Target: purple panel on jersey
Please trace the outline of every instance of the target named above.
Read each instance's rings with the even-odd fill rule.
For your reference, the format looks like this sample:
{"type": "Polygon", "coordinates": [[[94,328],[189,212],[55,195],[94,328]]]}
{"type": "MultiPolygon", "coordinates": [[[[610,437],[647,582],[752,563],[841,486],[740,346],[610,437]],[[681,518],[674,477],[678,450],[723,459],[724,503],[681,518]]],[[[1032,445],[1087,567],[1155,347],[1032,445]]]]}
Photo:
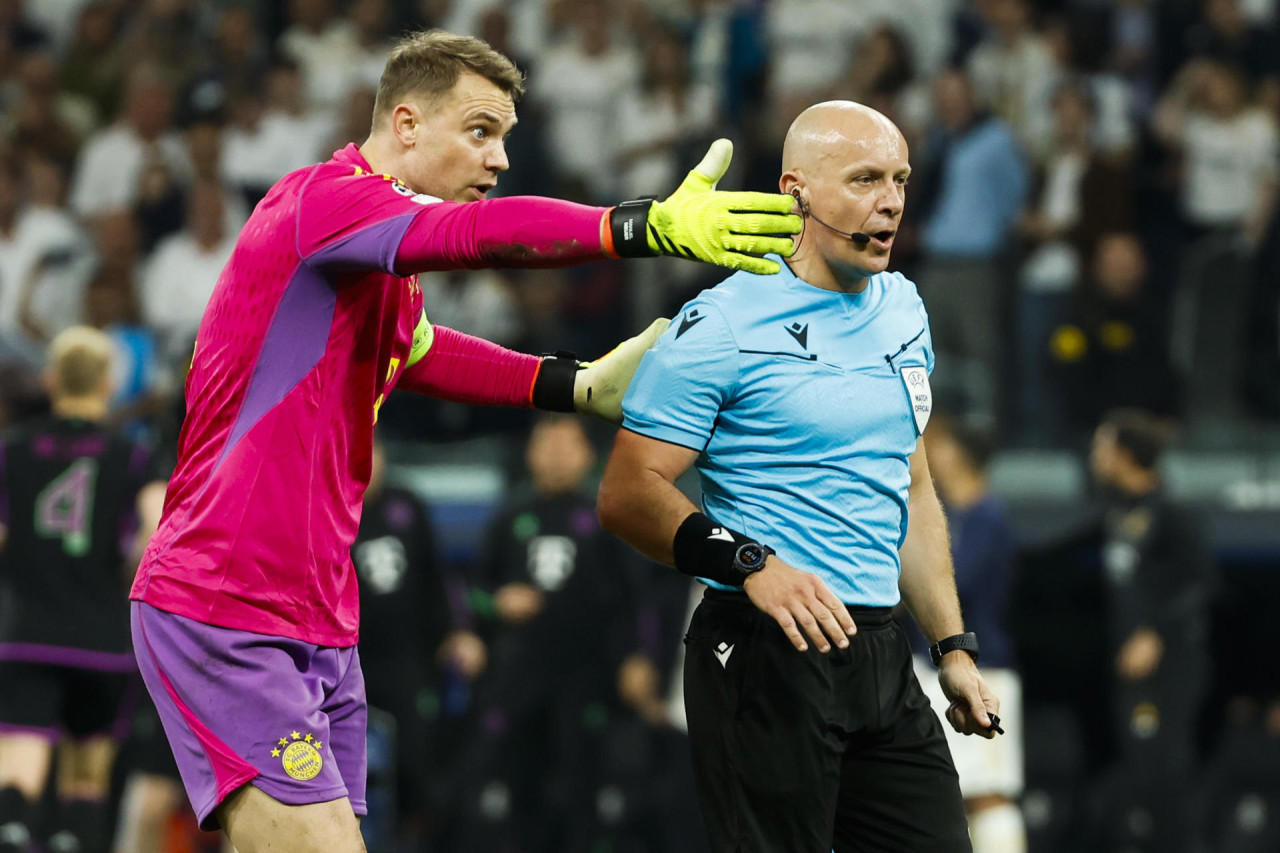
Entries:
{"type": "Polygon", "coordinates": [[[219,460],[219,465],[242,437],[272,408],[279,403],[320,361],[326,350],[336,304],[336,291],[333,285],[314,270],[304,264],[299,266],[286,288],[265,336],[244,401],[219,460]]]}
{"type": "Polygon", "coordinates": [[[417,214],[412,213],[398,216],[373,224],[314,253],[306,259],[306,263],[317,268],[323,268],[328,272],[339,272],[357,270],[369,270],[372,266],[393,275],[397,274],[394,265],[401,241],[417,214]]]}

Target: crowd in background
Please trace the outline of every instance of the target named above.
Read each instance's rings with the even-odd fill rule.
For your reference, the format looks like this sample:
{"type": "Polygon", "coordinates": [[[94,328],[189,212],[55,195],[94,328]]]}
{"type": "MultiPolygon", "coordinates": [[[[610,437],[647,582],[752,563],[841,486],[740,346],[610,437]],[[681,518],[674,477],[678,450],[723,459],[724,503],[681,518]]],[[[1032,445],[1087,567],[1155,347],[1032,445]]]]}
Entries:
{"type": "MultiPolygon", "coordinates": [[[[1230,449],[1280,421],[1280,9],[1273,0],[263,0],[0,0],[0,426],[18,423],[45,408],[38,376],[51,337],[77,322],[103,329],[116,341],[114,420],[169,449],[181,419],[181,384],[204,305],[252,207],[276,179],[367,136],[376,86],[390,41],[405,30],[433,26],[480,36],[517,61],[530,80],[495,195],[545,194],[598,204],[670,192],[716,136],[737,146],[726,188],[775,189],[783,134],[801,108],[832,97],[859,100],[884,112],[904,130],[914,169],[893,265],[917,282],[930,312],[938,365],[932,384],[939,404],[1007,446],[1083,448],[1105,412],[1128,405],[1181,420],[1186,443],[1230,449]]],[[[582,486],[594,459],[574,431],[553,420],[535,427],[527,459],[536,498],[514,497],[498,512],[466,577],[444,577],[423,509],[409,493],[374,490],[355,558],[369,608],[394,591],[368,639],[387,651],[366,655],[371,701],[396,715],[402,761],[385,763],[373,791],[420,805],[397,832],[458,850],[676,850],[699,837],[670,690],[690,591],[683,578],[608,550],[582,486]],[[628,565],[604,586],[571,580],[585,565],[628,565]],[[539,473],[538,442],[550,443],[569,474],[539,473]],[[379,629],[408,623],[424,630],[407,655],[403,635],[379,629]],[[563,615],[586,610],[602,621],[593,628],[563,615]],[[591,816],[562,826],[547,816],[591,816]]],[[[593,357],[721,277],[720,271],[670,258],[560,270],[452,272],[420,276],[430,319],[531,353],[567,349],[593,357]]],[[[518,413],[446,406],[401,395],[382,411],[383,437],[427,442],[502,433],[521,449],[532,420],[518,413]]],[[[1137,727],[1090,719],[1084,710],[1082,753],[1027,752],[1048,767],[1101,770],[1137,727]]],[[[1088,684],[1070,631],[1022,651],[1072,685],[1088,684]]],[[[1023,590],[1023,626],[1080,590],[1023,590]]],[[[1027,694],[1074,701],[1067,688],[1028,674],[1027,694]]],[[[1280,712],[1275,705],[1254,715],[1280,744],[1280,712]]],[[[1033,555],[1048,572],[1075,552],[1033,555]]],[[[1102,531],[1100,549],[1125,532],[1102,531]]]]}
{"type": "MultiPolygon", "coordinates": [[[[0,349],[7,409],[23,409],[23,379],[50,337],[77,320],[110,330],[124,354],[117,397],[121,410],[144,425],[176,391],[204,303],[251,207],[276,178],[367,135],[372,101],[388,41],[408,28],[434,26],[482,36],[518,61],[530,79],[498,194],[548,194],[601,204],[669,192],[711,139],[725,134],[738,144],[727,186],[775,188],[781,137],[800,108],[825,98],[852,98],[879,108],[904,128],[915,170],[894,264],[915,278],[930,307],[940,366],[934,385],[940,396],[975,422],[997,425],[1006,444],[1071,446],[1110,407],[1135,404],[1183,418],[1210,444],[1241,419],[1272,421],[1280,414],[1278,323],[1277,152],[1280,81],[1276,4],[1270,0],[770,0],[383,0],[259,2],[208,0],[5,0],[0,18],[0,349]]],[[[431,318],[526,350],[573,349],[591,356],[716,278],[713,269],[663,261],[560,272],[475,272],[422,276],[431,318]]],[[[440,415],[433,436],[472,434],[502,424],[481,414],[475,424],[440,415]]]]}

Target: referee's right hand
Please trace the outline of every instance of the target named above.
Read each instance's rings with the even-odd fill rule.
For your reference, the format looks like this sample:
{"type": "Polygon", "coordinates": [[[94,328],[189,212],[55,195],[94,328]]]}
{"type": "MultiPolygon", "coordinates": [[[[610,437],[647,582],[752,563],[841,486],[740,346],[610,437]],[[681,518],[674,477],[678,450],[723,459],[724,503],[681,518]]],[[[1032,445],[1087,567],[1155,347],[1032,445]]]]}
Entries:
{"type": "Polygon", "coordinates": [[[848,637],[856,633],[855,623],[844,605],[817,576],[790,566],[774,555],[770,555],[762,569],[748,576],[743,585],[744,590],[755,606],[776,620],[797,650],[804,651],[808,648],[804,635],[808,635],[822,654],[830,651],[832,641],[841,648],[849,647],[848,637]]]}

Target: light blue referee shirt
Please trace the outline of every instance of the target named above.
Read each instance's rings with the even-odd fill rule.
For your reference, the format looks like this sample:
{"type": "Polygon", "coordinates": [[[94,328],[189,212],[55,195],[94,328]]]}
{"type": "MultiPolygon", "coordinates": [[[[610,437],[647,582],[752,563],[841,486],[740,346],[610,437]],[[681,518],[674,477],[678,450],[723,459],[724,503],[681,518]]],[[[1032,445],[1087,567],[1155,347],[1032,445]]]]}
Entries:
{"type": "Polygon", "coordinates": [[[909,461],[932,408],[928,376],[935,365],[927,314],[914,284],[897,273],[878,273],[861,293],[847,294],[822,289],[797,278],[783,262],[781,272],[770,277],[739,272],[689,302],[641,363],[624,400],[624,427],[639,434],[701,451],[696,466],[701,479],[703,511],[714,520],[773,547],[786,563],[819,576],[846,605],[891,606],[898,602],[899,554],[907,527],[909,461]]]}

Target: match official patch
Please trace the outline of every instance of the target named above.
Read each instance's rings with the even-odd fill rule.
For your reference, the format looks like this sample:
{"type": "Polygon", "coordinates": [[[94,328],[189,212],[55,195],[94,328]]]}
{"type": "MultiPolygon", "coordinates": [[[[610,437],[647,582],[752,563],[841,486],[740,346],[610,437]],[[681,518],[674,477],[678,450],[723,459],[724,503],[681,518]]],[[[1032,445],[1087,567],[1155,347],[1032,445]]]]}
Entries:
{"type": "Polygon", "coordinates": [[[932,407],[932,397],[927,368],[920,366],[904,366],[901,370],[901,377],[909,399],[918,434],[922,434],[928,422],[932,407]]]}

